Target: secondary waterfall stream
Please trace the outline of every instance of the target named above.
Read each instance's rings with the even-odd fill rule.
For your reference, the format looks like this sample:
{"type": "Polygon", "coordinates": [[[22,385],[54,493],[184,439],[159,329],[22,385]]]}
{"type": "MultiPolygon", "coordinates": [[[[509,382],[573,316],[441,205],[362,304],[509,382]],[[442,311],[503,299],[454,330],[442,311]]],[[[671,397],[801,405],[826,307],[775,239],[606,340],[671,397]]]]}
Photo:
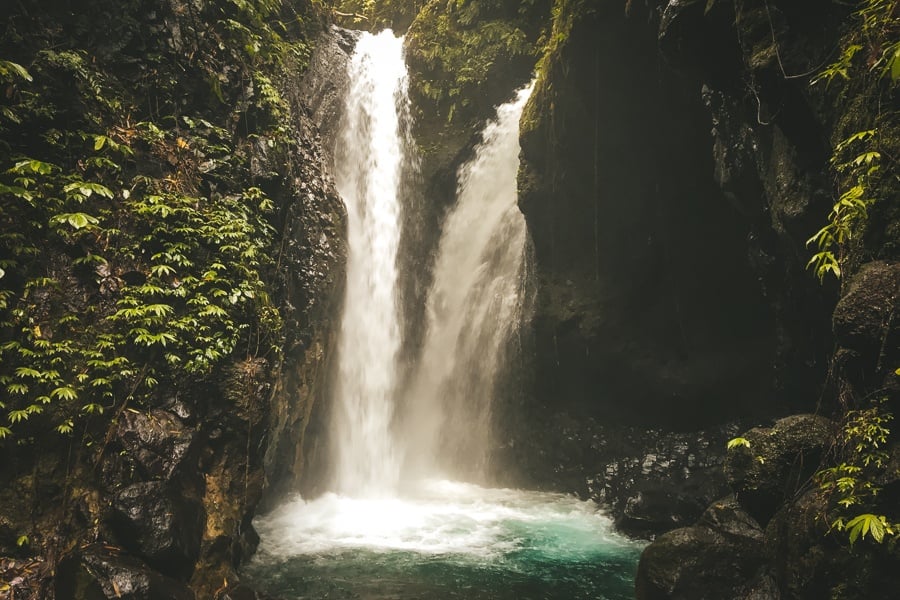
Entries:
{"type": "Polygon", "coordinates": [[[261,537],[259,551],[244,573],[256,586],[280,598],[528,599],[633,598],[631,581],[641,546],[615,534],[608,518],[591,502],[563,494],[492,488],[450,479],[486,482],[492,404],[509,341],[522,319],[526,227],[516,204],[516,174],[518,166],[518,122],[531,88],[520,90],[486,127],[472,159],[458,171],[457,201],[445,218],[433,270],[421,350],[403,383],[398,363],[404,327],[398,299],[397,251],[400,247],[402,170],[411,164],[403,41],[386,32],[362,35],[350,64],[350,85],[335,158],[337,187],[347,206],[349,220],[347,282],[334,397],[334,475],[332,491],[312,500],[297,497],[253,522],[261,537]]]}
{"type": "Polygon", "coordinates": [[[407,396],[407,410],[401,431],[407,453],[407,467],[420,475],[431,476],[438,474],[483,478],[489,446],[492,398],[508,340],[520,325],[522,315],[526,224],[517,206],[518,122],[532,85],[519,91],[514,100],[499,107],[496,119],[487,124],[473,158],[458,171],[457,202],[445,219],[433,272],[433,281],[427,300],[427,322],[424,343],[407,396]]]}

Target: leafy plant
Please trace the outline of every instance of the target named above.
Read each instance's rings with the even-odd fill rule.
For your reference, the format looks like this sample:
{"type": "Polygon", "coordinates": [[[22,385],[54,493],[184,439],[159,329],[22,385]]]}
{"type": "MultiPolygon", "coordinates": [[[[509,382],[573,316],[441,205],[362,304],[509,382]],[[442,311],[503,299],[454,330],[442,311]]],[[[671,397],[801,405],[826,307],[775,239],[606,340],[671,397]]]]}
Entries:
{"type": "MultiPolygon", "coordinates": [[[[881,127],[869,122],[864,128],[853,130],[836,144],[830,161],[836,180],[838,198],[828,216],[828,222],[806,242],[808,246],[814,246],[816,251],[807,264],[821,281],[830,273],[840,279],[848,260],[853,242],[859,238],[865,228],[870,207],[881,198],[890,196],[898,178],[893,172],[897,161],[883,150],[889,144],[881,127]]],[[[896,17],[896,2],[889,0],[865,0],[853,15],[854,25],[844,38],[838,59],[826,68],[813,80],[812,84],[825,83],[827,87],[839,80],[844,86],[844,93],[852,93],[858,102],[846,102],[845,121],[853,121],[856,111],[865,116],[869,111],[858,111],[859,102],[871,104],[875,123],[889,116],[883,113],[879,99],[882,87],[889,95],[893,94],[900,79],[900,24],[896,17]]]]}
{"type": "Polygon", "coordinates": [[[419,73],[414,80],[412,91],[433,104],[448,122],[464,121],[474,100],[481,97],[485,86],[499,67],[512,64],[518,57],[535,57],[538,51],[534,33],[529,31],[527,13],[534,8],[532,2],[521,3],[514,11],[504,3],[484,0],[452,0],[448,2],[430,2],[422,10],[410,28],[408,36],[408,57],[411,67],[419,73]]]}
{"type": "Polygon", "coordinates": [[[839,278],[842,272],[841,267],[846,260],[847,246],[862,229],[868,217],[868,208],[876,201],[871,195],[875,187],[872,181],[879,176],[881,155],[874,144],[877,134],[876,128],[853,133],[837,145],[830,161],[832,168],[847,185],[829,214],[829,222],[807,241],[807,245],[815,245],[818,250],[807,264],[807,268],[813,268],[820,281],[829,273],[839,278]]]}
{"type": "Polygon", "coordinates": [[[875,541],[880,542],[887,536],[893,536],[898,528],[897,524],[891,522],[887,516],[869,513],[847,514],[851,509],[872,506],[881,488],[876,482],[889,464],[888,444],[890,436],[889,426],[894,416],[886,410],[883,403],[879,402],[866,409],[849,411],[841,431],[839,452],[842,459],[836,466],[820,469],[814,477],[822,490],[829,495],[838,512],[838,516],[832,521],[832,529],[846,532],[852,545],[859,538],[870,534],[875,541]]]}
{"type": "MultiPolygon", "coordinates": [[[[279,351],[281,319],[269,297],[274,251],[274,204],[262,185],[254,185],[250,164],[253,148],[264,143],[269,156],[283,158],[295,144],[282,82],[310,56],[300,15],[282,0],[230,0],[205,6],[201,22],[193,14],[179,16],[184,43],[196,45],[188,53],[173,53],[169,61],[150,54],[141,64],[151,65],[137,85],[119,82],[101,60],[75,45],[46,47],[40,38],[26,69],[17,62],[0,60],[0,82],[6,85],[0,128],[7,152],[0,154],[0,329],[5,333],[0,352],[0,438],[25,443],[46,430],[69,436],[92,425],[103,429],[125,403],[148,404],[159,387],[170,389],[189,380],[211,376],[219,365],[239,351],[258,356],[279,351]],[[202,102],[182,102],[186,68],[203,74],[199,81],[214,82],[213,98],[226,105],[209,114],[202,102]],[[149,107],[140,95],[145,88],[155,99],[149,107]],[[68,83],[64,96],[55,86],[58,80],[68,83]]],[[[263,173],[269,182],[283,174],[263,173]]]]}
{"type": "Polygon", "coordinates": [[[835,523],[834,527],[839,530],[846,531],[851,545],[855,543],[858,539],[863,539],[869,534],[876,543],[882,543],[886,535],[891,536],[895,535],[895,526],[888,522],[885,516],[867,513],[859,515],[845,523],[842,519],[838,519],[835,523]]]}
{"type": "Polygon", "coordinates": [[[745,438],[741,437],[736,437],[731,439],[727,442],[726,449],[731,450],[743,447],[749,449],[751,445],[749,441],[745,438]]]}

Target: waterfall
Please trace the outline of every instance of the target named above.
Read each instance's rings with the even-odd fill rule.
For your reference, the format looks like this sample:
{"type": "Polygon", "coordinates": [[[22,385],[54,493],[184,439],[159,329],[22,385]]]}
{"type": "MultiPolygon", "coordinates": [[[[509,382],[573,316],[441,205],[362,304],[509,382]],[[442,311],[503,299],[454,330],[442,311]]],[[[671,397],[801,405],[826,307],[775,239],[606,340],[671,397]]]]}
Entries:
{"type": "Polygon", "coordinates": [[[488,452],[492,403],[507,341],[521,322],[523,267],[526,238],[526,223],[517,206],[517,174],[519,162],[519,119],[532,89],[531,85],[519,91],[513,101],[498,107],[496,119],[487,124],[472,159],[458,170],[457,202],[445,219],[427,302],[427,328],[421,353],[407,396],[404,435],[408,466],[423,475],[445,474],[475,478],[483,475],[488,452]]]}
{"type": "Polygon", "coordinates": [[[517,206],[518,122],[530,89],[521,90],[485,128],[472,160],[458,170],[457,200],[445,217],[435,258],[424,323],[403,323],[399,308],[398,250],[404,218],[400,208],[417,204],[398,197],[405,171],[415,162],[408,158],[406,80],[400,41],[389,32],[361,36],[349,70],[351,83],[335,159],[337,185],[349,213],[347,287],[339,340],[332,431],[336,487],[312,500],[298,496],[253,522],[261,537],[258,553],[243,574],[264,591],[283,598],[442,598],[464,600],[513,600],[535,598],[627,600],[634,597],[632,581],[641,546],[615,535],[612,523],[593,502],[562,494],[482,487],[471,482],[483,474],[490,446],[491,402],[500,388],[506,352],[522,318],[526,228],[517,206]],[[404,329],[425,326],[419,352],[404,369],[399,368],[404,329]]]}
{"type": "Polygon", "coordinates": [[[483,473],[489,446],[491,403],[507,340],[520,322],[522,301],[521,286],[526,227],[517,206],[518,122],[531,87],[519,91],[514,100],[499,107],[496,118],[487,124],[472,159],[458,170],[457,201],[445,218],[427,299],[424,343],[404,392],[398,389],[398,356],[402,341],[402,316],[399,311],[397,254],[402,220],[399,193],[405,168],[409,165],[407,76],[401,40],[386,32],[362,35],[349,65],[350,82],[335,160],[337,188],[348,208],[348,246],[347,285],[339,342],[333,437],[338,492],[354,495],[394,494],[402,474],[414,478],[448,475],[476,478],[483,473]]]}
{"type": "Polygon", "coordinates": [[[348,209],[348,250],[346,291],[338,345],[338,374],[334,399],[334,452],[336,456],[337,489],[347,494],[372,495],[391,493],[399,477],[399,456],[391,430],[397,382],[397,358],[401,343],[401,321],[397,297],[397,254],[400,237],[400,206],[398,191],[406,158],[407,75],[401,40],[387,30],[377,35],[362,34],[349,66],[349,86],[335,156],[336,186],[348,209]]]}

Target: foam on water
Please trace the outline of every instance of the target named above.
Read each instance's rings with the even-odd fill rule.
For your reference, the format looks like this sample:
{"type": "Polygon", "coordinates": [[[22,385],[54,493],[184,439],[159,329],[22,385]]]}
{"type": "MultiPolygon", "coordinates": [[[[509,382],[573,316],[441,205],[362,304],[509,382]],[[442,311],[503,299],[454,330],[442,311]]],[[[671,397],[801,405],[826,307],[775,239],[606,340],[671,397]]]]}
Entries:
{"type": "Polygon", "coordinates": [[[547,558],[561,561],[584,558],[631,544],[613,531],[611,522],[593,502],[580,500],[570,495],[508,489],[484,488],[471,484],[441,480],[425,480],[407,488],[406,495],[398,497],[358,498],[329,493],[311,501],[298,497],[267,516],[257,519],[255,525],[262,537],[260,556],[281,559],[302,555],[339,553],[348,549],[365,549],[377,551],[404,550],[426,555],[449,554],[465,555],[474,559],[491,560],[527,548],[537,540],[547,558]]]}
{"type": "Polygon", "coordinates": [[[446,480],[425,480],[406,487],[401,496],[357,498],[331,493],[310,501],[298,497],[253,523],[263,538],[258,553],[244,571],[245,577],[261,589],[286,600],[329,598],[379,600],[423,599],[454,600],[633,600],[632,580],[642,545],[616,534],[608,517],[592,502],[580,500],[570,495],[509,489],[495,489],[446,480]]]}
{"type": "Polygon", "coordinates": [[[511,346],[525,314],[525,253],[528,233],[516,199],[519,121],[532,86],[520,90],[486,126],[472,158],[458,172],[457,201],[445,217],[432,271],[421,350],[404,381],[399,362],[404,324],[399,303],[397,254],[401,246],[401,182],[410,165],[408,81],[401,40],[389,32],[362,34],[349,66],[349,86],[335,158],[337,187],[348,208],[347,286],[338,344],[336,379],[331,400],[333,491],[311,500],[297,497],[253,521],[261,539],[257,554],[242,573],[251,584],[280,598],[494,600],[632,600],[632,579],[641,545],[616,534],[609,518],[593,503],[565,494],[484,487],[435,477],[489,480],[492,409],[511,346]]]}

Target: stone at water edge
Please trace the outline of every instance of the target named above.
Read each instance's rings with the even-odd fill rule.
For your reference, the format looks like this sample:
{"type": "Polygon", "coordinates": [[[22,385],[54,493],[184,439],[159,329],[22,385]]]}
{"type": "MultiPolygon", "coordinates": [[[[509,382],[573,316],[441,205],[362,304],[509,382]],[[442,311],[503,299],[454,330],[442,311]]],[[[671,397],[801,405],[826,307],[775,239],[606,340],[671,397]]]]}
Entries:
{"type": "Polygon", "coordinates": [[[732,600],[760,598],[751,594],[765,583],[761,580],[765,562],[765,552],[762,529],[740,506],[732,496],[712,504],[696,525],[672,531],[661,536],[642,552],[635,583],[637,600],[732,600]]]}
{"type": "Polygon", "coordinates": [[[118,549],[100,544],[93,544],[75,551],[61,561],[58,567],[55,582],[55,596],[59,600],[197,600],[194,594],[184,583],[160,574],[135,557],[129,556],[118,549]]]}
{"type": "Polygon", "coordinates": [[[803,414],[790,416],[779,420],[771,428],[755,428],[741,435],[749,442],[749,447],[742,445],[728,450],[725,462],[725,474],[729,485],[744,509],[764,526],[768,522],[781,504],[812,476],[819,467],[822,454],[833,438],[834,424],[828,419],[817,415],[803,414]]]}

